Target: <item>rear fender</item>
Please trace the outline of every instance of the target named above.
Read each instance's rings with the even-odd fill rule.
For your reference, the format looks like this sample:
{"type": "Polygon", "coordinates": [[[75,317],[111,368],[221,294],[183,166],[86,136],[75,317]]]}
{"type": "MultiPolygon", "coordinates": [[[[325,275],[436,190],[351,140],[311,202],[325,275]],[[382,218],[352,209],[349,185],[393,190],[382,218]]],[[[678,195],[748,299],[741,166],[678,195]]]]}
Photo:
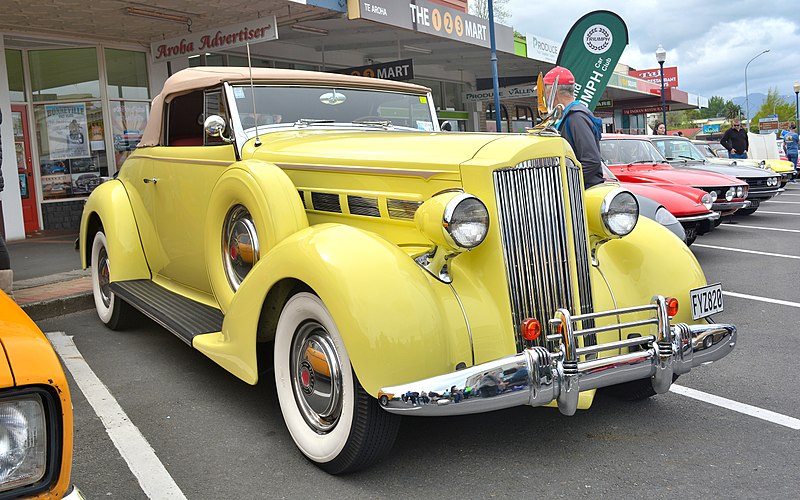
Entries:
{"type": "Polygon", "coordinates": [[[377,235],[347,226],[332,224],[323,224],[305,229],[287,238],[263,256],[243,282],[234,296],[220,332],[195,337],[193,346],[245,381],[254,384],[257,380],[256,341],[274,339],[274,327],[263,327],[258,333],[259,325],[274,324],[288,295],[284,293],[278,301],[270,304],[268,293],[290,280],[311,288],[322,300],[332,315],[343,338],[353,367],[361,384],[374,397],[382,386],[453,371],[459,362],[471,364],[470,342],[465,320],[450,286],[436,280],[423,270],[402,250],[377,235]],[[262,314],[273,316],[273,321],[264,321],[262,314]]]}

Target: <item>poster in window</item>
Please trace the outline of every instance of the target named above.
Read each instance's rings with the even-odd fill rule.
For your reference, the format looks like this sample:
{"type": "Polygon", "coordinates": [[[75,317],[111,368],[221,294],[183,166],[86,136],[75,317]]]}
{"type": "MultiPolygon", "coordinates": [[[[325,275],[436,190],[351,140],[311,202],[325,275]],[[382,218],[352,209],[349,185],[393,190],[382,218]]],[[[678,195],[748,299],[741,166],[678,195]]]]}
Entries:
{"type": "Polygon", "coordinates": [[[76,158],[84,158],[90,156],[87,124],[86,107],[84,103],[45,105],[50,155],[50,160],[60,160],[76,158]]]}

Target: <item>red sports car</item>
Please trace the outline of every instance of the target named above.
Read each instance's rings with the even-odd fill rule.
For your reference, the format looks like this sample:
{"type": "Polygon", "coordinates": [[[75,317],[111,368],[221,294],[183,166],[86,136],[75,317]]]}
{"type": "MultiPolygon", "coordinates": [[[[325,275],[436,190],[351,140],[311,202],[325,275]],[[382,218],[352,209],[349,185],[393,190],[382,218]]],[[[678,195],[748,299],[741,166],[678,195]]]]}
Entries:
{"type": "MultiPolygon", "coordinates": [[[[658,183],[645,183],[623,182],[618,179],[611,170],[604,165],[604,177],[609,181],[619,182],[625,188],[631,191],[638,197],[645,197],[653,200],[668,210],[682,226],[685,233],[685,241],[687,245],[691,245],[697,237],[713,230],[715,226],[714,222],[719,219],[720,214],[710,209],[713,203],[711,195],[702,190],[676,184],[658,183]]],[[[659,222],[666,225],[665,221],[657,220],[659,222]]]]}
{"type": "Polygon", "coordinates": [[[657,184],[669,184],[700,189],[710,195],[712,199],[711,210],[718,212],[723,216],[732,214],[741,208],[750,206],[746,200],[748,192],[748,185],[745,181],[725,175],[697,169],[676,168],[666,164],[664,158],[647,138],[638,136],[616,134],[603,136],[600,146],[602,158],[619,180],[623,182],[657,184]]]}

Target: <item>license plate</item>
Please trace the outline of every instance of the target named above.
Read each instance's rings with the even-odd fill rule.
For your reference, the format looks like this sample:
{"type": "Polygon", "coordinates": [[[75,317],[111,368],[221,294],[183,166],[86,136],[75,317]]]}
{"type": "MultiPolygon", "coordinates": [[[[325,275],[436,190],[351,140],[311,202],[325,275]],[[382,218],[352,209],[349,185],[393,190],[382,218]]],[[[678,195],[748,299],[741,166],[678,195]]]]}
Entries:
{"type": "Polygon", "coordinates": [[[692,316],[694,320],[706,317],[723,311],[723,297],[721,284],[719,283],[691,290],[690,295],[692,311],[692,316]]]}

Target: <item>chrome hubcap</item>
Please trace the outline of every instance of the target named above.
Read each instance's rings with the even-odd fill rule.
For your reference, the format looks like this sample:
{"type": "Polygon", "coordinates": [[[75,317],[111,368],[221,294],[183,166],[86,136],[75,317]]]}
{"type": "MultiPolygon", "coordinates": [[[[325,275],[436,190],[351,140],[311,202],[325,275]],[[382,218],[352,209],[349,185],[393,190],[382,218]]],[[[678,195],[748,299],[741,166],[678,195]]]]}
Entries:
{"type": "Polygon", "coordinates": [[[106,307],[110,307],[112,294],[110,287],[110,276],[108,255],[105,247],[100,249],[98,257],[98,285],[102,301],[106,307]]]}
{"type": "Polygon", "coordinates": [[[260,251],[257,233],[249,211],[241,205],[237,205],[230,210],[226,218],[223,230],[223,254],[225,271],[230,285],[235,291],[258,260],[260,251]]]}
{"type": "Polygon", "coordinates": [[[308,425],[318,433],[323,434],[333,429],[341,416],[342,404],[342,386],[341,369],[336,349],[331,338],[323,326],[315,321],[308,321],[299,327],[293,341],[290,356],[293,392],[299,409],[308,425]]]}

